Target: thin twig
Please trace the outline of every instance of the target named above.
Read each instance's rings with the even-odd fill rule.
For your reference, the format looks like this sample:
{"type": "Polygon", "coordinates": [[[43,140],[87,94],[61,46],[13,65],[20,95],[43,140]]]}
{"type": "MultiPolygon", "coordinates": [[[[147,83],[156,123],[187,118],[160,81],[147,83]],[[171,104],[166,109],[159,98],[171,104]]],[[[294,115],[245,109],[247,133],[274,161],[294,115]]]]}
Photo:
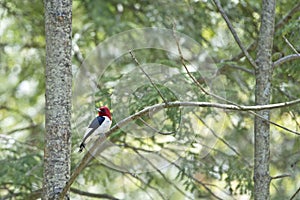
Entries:
{"type": "Polygon", "coordinates": [[[144,120],[141,118],[139,118],[140,122],[141,120],[143,124],[154,131],[162,135],[170,135],[175,133],[175,131],[169,132],[164,132],[160,131],[157,129],[153,127],[144,120]]]}
{"type": "MultiPolygon", "coordinates": [[[[287,15],[286,15],[275,25],[275,29],[280,29],[282,26],[287,24],[290,19],[292,19],[292,16],[300,10],[300,3],[297,4],[291,9],[287,15]]],[[[244,53],[242,52],[240,53],[231,59],[232,61],[236,61],[243,57],[244,53]]],[[[254,42],[245,50],[250,51],[248,50],[253,50],[255,49],[257,45],[256,42],[254,42]]]]}
{"type": "MultiPolygon", "coordinates": [[[[230,59],[230,61],[237,61],[245,56],[243,52],[241,50],[241,52],[230,59]]],[[[255,41],[250,45],[246,48],[246,50],[247,52],[252,51],[254,51],[255,50],[257,46],[257,42],[255,41]]]]}
{"type": "Polygon", "coordinates": [[[186,71],[188,75],[193,81],[200,89],[202,92],[208,95],[210,94],[201,86],[201,85],[189,71],[185,62],[185,60],[182,53],[179,43],[178,39],[175,32],[175,22],[173,25],[173,36],[175,40],[177,47],[178,52],[180,57],[181,62],[186,71]]]}
{"type": "Polygon", "coordinates": [[[294,200],[297,195],[300,191],[300,186],[292,196],[290,199],[290,200],[294,200]]]}
{"type": "Polygon", "coordinates": [[[230,149],[239,157],[246,163],[247,163],[248,166],[252,166],[251,165],[248,161],[248,160],[243,157],[235,148],[228,143],[225,139],[221,137],[216,133],[215,132],[215,131],[206,124],[204,120],[200,118],[201,117],[195,114],[199,120],[203,123],[206,128],[208,128],[213,135],[224,144],[230,149]]]}
{"type": "MultiPolygon", "coordinates": [[[[76,194],[79,194],[85,196],[97,198],[105,199],[116,200],[120,200],[110,195],[106,194],[99,194],[91,193],[79,190],[75,188],[70,188],[70,191],[76,194]]],[[[34,191],[26,197],[25,196],[25,200],[33,200],[40,199],[42,196],[43,189],[39,189],[34,191]]]]}
{"type": "Polygon", "coordinates": [[[35,124],[32,117],[24,112],[22,112],[22,110],[15,108],[9,107],[4,105],[0,105],[0,110],[4,109],[5,110],[10,111],[8,112],[13,112],[20,116],[21,116],[29,121],[32,126],[35,124]]]}
{"type": "Polygon", "coordinates": [[[248,52],[246,48],[244,47],[235,30],[229,19],[222,6],[219,0],[213,0],[218,9],[218,10],[222,16],[226,23],[234,38],[240,48],[254,69],[258,68],[255,62],[251,56],[248,52]]]}
{"type": "Polygon", "coordinates": [[[136,58],[132,51],[129,52],[132,58],[136,64],[140,69],[146,76],[150,82],[151,84],[155,89],[164,102],[165,103],[167,104],[168,102],[163,96],[163,95],[160,91],[156,85],[152,80],[151,78],[142,67],[139,62],[136,58]]]}
{"type": "Polygon", "coordinates": [[[295,122],[298,128],[300,128],[300,124],[297,120],[297,118],[294,112],[293,111],[289,111],[289,114],[295,122]]]}
{"type": "MultiPolygon", "coordinates": [[[[237,104],[224,98],[213,93],[209,92],[203,88],[199,82],[195,79],[189,71],[185,63],[185,60],[182,54],[181,49],[179,45],[178,39],[177,39],[175,31],[175,26],[173,26],[173,35],[176,41],[177,46],[179,55],[181,60],[182,64],[187,72],[187,73],[189,76],[194,82],[205,94],[213,97],[219,100],[221,100],[228,103],[238,107],[241,108],[240,105],[237,104]]],[[[295,134],[300,135],[299,133],[283,126],[274,122],[273,122],[259,114],[254,112],[253,110],[248,110],[246,111],[257,117],[266,121],[271,124],[281,128],[285,130],[295,134]]]]}
{"type": "Polygon", "coordinates": [[[159,189],[152,186],[141,178],[139,176],[131,174],[132,173],[127,173],[126,175],[127,177],[128,175],[128,179],[138,187],[143,190],[144,190],[145,194],[146,192],[150,198],[153,199],[153,198],[146,189],[146,188],[141,185],[136,183],[132,180],[129,177],[129,176],[129,174],[131,178],[137,179],[139,181],[144,185],[153,190],[164,200],[166,200],[166,199],[163,195],[159,190],[159,189]]]}
{"type": "Polygon", "coordinates": [[[202,118],[195,113],[194,113],[196,116],[202,123],[205,127],[209,129],[209,130],[214,136],[215,137],[232,150],[236,155],[240,157],[242,155],[233,147],[224,139],[216,134],[214,130],[208,126],[202,118]]]}
{"type": "Polygon", "coordinates": [[[133,147],[133,151],[137,153],[141,158],[147,161],[147,163],[148,163],[161,175],[164,180],[168,182],[168,184],[170,184],[180,193],[184,196],[190,199],[192,199],[192,198],[184,193],[184,191],[183,191],[175,184],[167,178],[164,174],[165,173],[162,173],[160,169],[159,169],[150,161],[144,156],[143,155],[139,153],[139,151],[134,148],[133,147]]]}
{"type": "Polygon", "coordinates": [[[253,111],[247,111],[257,117],[262,119],[269,123],[282,129],[294,134],[299,135],[300,135],[300,133],[296,131],[290,129],[281,125],[270,120],[265,118],[262,116],[258,114],[253,111]]]}
{"type": "Polygon", "coordinates": [[[221,68],[218,70],[222,70],[222,68],[227,67],[228,67],[236,69],[243,71],[251,75],[254,75],[255,74],[254,70],[249,69],[242,67],[238,66],[235,64],[231,64],[224,63],[225,65],[221,68]]]}
{"type": "Polygon", "coordinates": [[[230,104],[238,106],[239,105],[222,97],[210,92],[205,89],[204,88],[196,78],[192,75],[188,69],[188,68],[185,62],[186,62],[184,57],[183,56],[180,46],[179,41],[176,34],[175,30],[175,28],[176,30],[175,23],[173,25],[173,36],[175,40],[177,47],[177,48],[181,63],[185,69],[185,70],[187,74],[192,80],[200,89],[203,93],[209,96],[211,96],[217,99],[218,100],[220,100],[230,104]]]}
{"type": "Polygon", "coordinates": [[[272,177],[271,178],[272,180],[284,178],[289,177],[291,177],[291,175],[287,174],[282,174],[284,175],[280,175],[272,177]]]}
{"type": "MultiPolygon", "coordinates": [[[[190,178],[194,181],[199,184],[207,190],[211,195],[217,199],[221,200],[223,199],[219,197],[215,194],[214,193],[207,185],[213,185],[211,184],[207,184],[202,182],[198,179],[194,177],[193,176],[188,174],[184,171],[182,171],[183,173],[184,174],[190,178]]],[[[174,162],[172,162],[172,166],[173,164],[177,169],[181,170],[180,166],[178,165],[174,162]]],[[[165,159],[170,162],[166,157],[165,159]]]]}
{"type": "Polygon", "coordinates": [[[32,130],[36,128],[38,126],[36,124],[32,124],[26,127],[18,128],[10,131],[6,133],[3,134],[5,135],[9,135],[16,132],[28,130],[32,129],[32,130]]]}
{"type": "Polygon", "coordinates": [[[119,200],[119,199],[107,194],[99,194],[93,193],[82,191],[78,189],[74,188],[70,188],[70,191],[76,194],[77,194],[89,197],[104,199],[115,200],[119,200]]]}
{"type": "Polygon", "coordinates": [[[299,56],[300,56],[299,52],[296,50],[296,49],[289,41],[284,35],[283,37],[285,41],[294,52],[299,56]]]}
{"type": "MultiPolygon", "coordinates": [[[[183,174],[190,178],[194,181],[202,186],[212,195],[217,199],[221,199],[220,200],[222,199],[220,198],[212,192],[212,190],[206,185],[212,186],[216,186],[210,183],[204,183],[184,171],[182,171],[182,168],[174,162],[169,159],[161,154],[157,154],[157,152],[156,151],[152,151],[144,149],[131,146],[127,144],[124,144],[124,147],[129,148],[135,151],[142,151],[148,153],[155,153],[153,154],[158,155],[165,160],[182,172],[183,174]]],[[[180,155],[176,155],[179,156],[180,158],[180,155]]],[[[175,152],[174,152],[175,154],[177,153],[175,152]]]]}
{"type": "MultiPolygon", "coordinates": [[[[163,200],[166,200],[166,196],[165,198],[164,196],[159,189],[156,188],[149,183],[148,183],[137,175],[129,172],[122,171],[116,168],[110,167],[107,165],[105,165],[101,163],[100,162],[101,166],[102,166],[109,169],[119,173],[121,173],[127,176],[128,176],[128,179],[135,184],[142,189],[144,189],[139,185],[138,185],[130,179],[129,178],[129,176],[135,179],[136,179],[149,188],[150,188],[156,192],[163,200]]],[[[107,159],[104,156],[103,159],[109,163],[111,162],[111,161],[107,159]]],[[[144,190],[150,197],[151,198],[152,198],[145,189],[144,190]]]]}

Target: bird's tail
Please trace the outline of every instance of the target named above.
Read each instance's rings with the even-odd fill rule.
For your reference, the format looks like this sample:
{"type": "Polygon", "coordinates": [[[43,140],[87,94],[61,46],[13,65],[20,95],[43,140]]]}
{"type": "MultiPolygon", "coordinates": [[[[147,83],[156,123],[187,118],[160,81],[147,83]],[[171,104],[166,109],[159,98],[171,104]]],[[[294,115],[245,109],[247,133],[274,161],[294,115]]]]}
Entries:
{"type": "Polygon", "coordinates": [[[82,150],[85,148],[85,144],[83,143],[81,143],[79,149],[78,153],[79,151],[79,153],[83,151],[82,150]]]}

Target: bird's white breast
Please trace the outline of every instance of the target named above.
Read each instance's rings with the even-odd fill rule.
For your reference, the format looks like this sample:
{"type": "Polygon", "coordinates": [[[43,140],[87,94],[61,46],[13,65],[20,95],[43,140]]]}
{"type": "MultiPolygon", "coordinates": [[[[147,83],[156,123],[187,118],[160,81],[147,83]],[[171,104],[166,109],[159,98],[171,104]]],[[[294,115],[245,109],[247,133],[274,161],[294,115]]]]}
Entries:
{"type": "Polygon", "coordinates": [[[108,131],[112,123],[112,121],[106,116],[103,117],[105,118],[104,121],[102,123],[95,131],[96,134],[100,134],[104,133],[108,131]]]}
{"type": "MultiPolygon", "coordinates": [[[[99,136],[103,134],[109,130],[112,123],[112,122],[108,117],[104,116],[105,119],[104,120],[100,126],[87,138],[86,139],[85,143],[87,144],[88,143],[91,141],[96,140],[99,136]]],[[[92,128],[88,128],[85,134],[84,139],[88,133],[92,130],[92,128]]]]}

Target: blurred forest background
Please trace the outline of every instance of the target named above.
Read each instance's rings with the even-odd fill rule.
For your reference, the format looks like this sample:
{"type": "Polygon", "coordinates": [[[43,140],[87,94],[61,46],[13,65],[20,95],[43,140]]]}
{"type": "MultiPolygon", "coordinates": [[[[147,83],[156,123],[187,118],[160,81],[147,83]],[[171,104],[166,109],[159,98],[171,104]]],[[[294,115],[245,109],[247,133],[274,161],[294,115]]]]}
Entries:
{"type": "MultiPolygon", "coordinates": [[[[153,169],[146,173],[137,174],[122,170],[109,164],[101,162],[101,158],[89,164],[71,187],[71,199],[243,199],[251,199],[253,187],[253,115],[246,112],[221,111],[216,109],[201,108],[193,109],[187,111],[193,120],[182,118],[186,133],[196,131],[195,124],[210,134],[195,133],[193,140],[175,162],[161,169],[153,169]],[[213,145],[207,145],[205,137],[209,137],[208,141],[214,140],[213,145]],[[216,121],[223,120],[222,129],[216,121]]],[[[42,0],[0,0],[0,7],[0,179],[0,199],[39,199],[43,176],[44,121],[45,87],[44,79],[45,51],[44,9],[42,0]]],[[[96,46],[113,35],[131,29],[147,27],[155,27],[173,29],[175,24],[176,30],[192,38],[206,48],[218,68],[218,74],[227,99],[241,105],[254,105],[255,78],[253,69],[244,57],[213,2],[205,0],[183,1],[159,0],[155,1],[113,0],[109,1],[97,0],[78,1],[74,0],[73,5],[73,64],[74,76],[83,61],[96,46]]],[[[275,34],[273,53],[273,60],[276,65],[273,73],[271,102],[276,103],[289,101],[299,98],[300,62],[296,57],[288,62],[275,62],[282,58],[300,51],[300,3],[296,0],[282,0],[277,2],[275,34]]],[[[300,136],[271,125],[271,145],[270,168],[271,176],[285,176],[271,181],[271,199],[289,199],[300,186],[300,136]]],[[[257,39],[260,23],[261,1],[234,0],[221,2],[223,7],[244,45],[252,56],[256,56],[257,39]]],[[[109,68],[104,80],[110,83],[101,86],[95,97],[101,97],[101,102],[96,102],[96,107],[100,104],[112,105],[111,95],[114,94],[114,85],[128,68],[136,64],[128,57],[123,60],[119,60],[109,68]]],[[[167,147],[166,143],[159,143],[155,137],[148,139],[130,138],[123,130],[113,135],[111,140],[121,148],[140,156],[140,152],[167,147]]],[[[288,128],[299,132],[300,124],[299,114],[300,110],[298,105],[271,110],[271,120],[288,128]]],[[[141,98],[131,98],[128,105],[132,114],[147,106],[163,102],[154,90],[145,86],[137,89],[136,96],[141,98]]],[[[141,51],[135,52],[137,59],[143,63],[162,63],[173,68],[181,68],[180,62],[172,62],[158,51],[141,51]]],[[[76,132],[77,128],[73,126],[72,147],[72,169],[80,160],[83,155],[76,153],[82,134],[76,132]]],[[[170,109],[167,114],[171,120],[168,125],[161,128],[168,132],[177,130],[178,110],[170,109]]],[[[199,93],[193,100],[211,102],[211,98],[199,93]]],[[[171,92],[161,88],[168,100],[176,100],[171,92]]],[[[142,121],[136,121],[137,126],[143,126],[142,121]]],[[[117,113],[119,109],[112,107],[113,112],[117,113]]],[[[174,155],[178,150],[171,149],[174,155]]],[[[168,160],[165,154],[162,159],[168,160]]],[[[87,120],[82,125],[88,125],[87,120]]]]}

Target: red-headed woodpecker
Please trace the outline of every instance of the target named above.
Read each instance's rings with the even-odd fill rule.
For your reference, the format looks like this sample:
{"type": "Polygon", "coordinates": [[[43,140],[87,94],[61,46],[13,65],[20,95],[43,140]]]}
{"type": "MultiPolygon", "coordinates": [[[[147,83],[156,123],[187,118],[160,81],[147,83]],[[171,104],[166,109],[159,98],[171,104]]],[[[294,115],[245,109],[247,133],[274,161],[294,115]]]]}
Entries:
{"type": "Polygon", "coordinates": [[[87,129],[81,142],[79,152],[82,152],[83,148],[85,148],[85,145],[93,139],[96,139],[99,135],[103,134],[108,131],[112,123],[110,110],[105,106],[101,106],[103,107],[97,108],[98,114],[98,115],[91,123],[87,129]]]}

